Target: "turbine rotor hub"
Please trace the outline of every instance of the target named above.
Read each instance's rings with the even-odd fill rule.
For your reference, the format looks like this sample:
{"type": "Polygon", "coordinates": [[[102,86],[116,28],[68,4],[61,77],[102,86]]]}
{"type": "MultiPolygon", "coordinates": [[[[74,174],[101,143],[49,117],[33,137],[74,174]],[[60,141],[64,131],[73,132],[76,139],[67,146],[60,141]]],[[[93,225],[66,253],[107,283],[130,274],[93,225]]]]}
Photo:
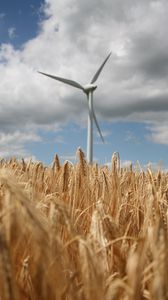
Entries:
{"type": "Polygon", "coordinates": [[[84,92],[88,94],[88,93],[92,91],[93,92],[97,87],[97,85],[92,84],[88,84],[84,86],[84,92]]]}

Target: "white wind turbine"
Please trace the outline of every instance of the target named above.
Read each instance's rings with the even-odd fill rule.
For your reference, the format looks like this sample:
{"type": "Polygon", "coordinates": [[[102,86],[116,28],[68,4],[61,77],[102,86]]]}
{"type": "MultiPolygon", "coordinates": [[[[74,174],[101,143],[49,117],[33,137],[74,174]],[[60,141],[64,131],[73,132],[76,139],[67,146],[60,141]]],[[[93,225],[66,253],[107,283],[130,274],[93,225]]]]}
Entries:
{"type": "Polygon", "coordinates": [[[83,86],[75,81],[56,76],[48,74],[41,72],[37,72],[39,73],[49,77],[56,80],[72,86],[76,88],[80,89],[86,94],[87,98],[89,112],[88,117],[88,122],[87,141],[87,161],[90,163],[94,162],[93,161],[93,119],[94,121],[100,136],[104,144],[104,139],[99,126],[94,110],[93,105],[93,94],[94,90],[98,87],[94,84],[98,78],[105,64],[109,58],[111,54],[111,51],[104,61],[99,68],[92,79],[90,83],[84,86],[83,86]]]}

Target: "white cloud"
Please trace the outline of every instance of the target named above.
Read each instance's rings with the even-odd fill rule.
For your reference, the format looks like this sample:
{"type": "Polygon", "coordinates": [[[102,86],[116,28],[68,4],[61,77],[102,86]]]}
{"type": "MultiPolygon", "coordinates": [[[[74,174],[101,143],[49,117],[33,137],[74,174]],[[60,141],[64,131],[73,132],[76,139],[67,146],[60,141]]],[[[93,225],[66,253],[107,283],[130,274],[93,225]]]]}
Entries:
{"type": "Polygon", "coordinates": [[[54,137],[54,142],[60,144],[67,144],[67,143],[64,138],[60,135],[58,136],[55,138],[54,137]]]}
{"type": "Polygon", "coordinates": [[[4,13],[0,13],[0,20],[5,19],[3,18],[7,15],[4,13]]]}
{"type": "Polygon", "coordinates": [[[8,35],[11,40],[15,39],[17,35],[16,32],[16,28],[14,27],[10,27],[8,30],[8,35]]]}
{"type": "Polygon", "coordinates": [[[128,168],[133,164],[132,161],[128,160],[121,160],[120,164],[121,168],[128,168]]]}
{"type": "Polygon", "coordinates": [[[163,172],[168,172],[168,166],[164,166],[166,165],[162,162],[164,161],[154,162],[150,162],[150,161],[145,165],[144,164],[143,168],[145,171],[149,169],[155,172],[158,172],[160,170],[163,172]]]}
{"type": "MultiPolygon", "coordinates": [[[[120,160],[120,167],[123,168],[128,168],[134,163],[132,161],[128,160],[120,160]]],[[[112,162],[108,162],[104,164],[110,168],[112,167],[112,162]]]]}
{"type": "Polygon", "coordinates": [[[7,133],[9,134],[0,133],[0,145],[2,146],[7,144],[5,143],[11,144],[15,141],[19,142],[20,143],[24,143],[28,141],[41,141],[41,138],[37,135],[33,133],[29,133],[16,131],[12,134],[7,133]]]}
{"type": "MultiPolygon", "coordinates": [[[[101,132],[104,138],[110,136],[112,134],[111,131],[107,130],[101,130],[101,132]]],[[[100,137],[99,132],[97,132],[97,136],[100,137]]]]}
{"type": "Polygon", "coordinates": [[[98,131],[98,130],[95,129],[95,136],[97,137],[95,141],[94,139],[94,144],[97,145],[104,145],[105,142],[106,145],[111,143],[108,141],[109,136],[111,136],[112,132],[108,130],[103,130],[102,131],[101,126],[100,124],[100,129],[103,137],[104,139],[104,144],[103,142],[98,131]]]}
{"type": "Polygon", "coordinates": [[[21,131],[23,132],[17,131],[16,132],[10,133],[0,133],[0,157],[10,157],[8,156],[24,157],[30,155],[26,149],[25,151],[25,147],[26,143],[31,142],[40,142],[42,138],[33,132],[27,132],[21,131]]]}
{"type": "Polygon", "coordinates": [[[153,124],[153,125],[148,127],[148,130],[151,132],[147,135],[147,139],[148,139],[154,143],[166,145],[168,145],[168,124],[166,123],[160,124],[156,123],[158,124],[153,124]]]}
{"type": "Polygon", "coordinates": [[[125,141],[129,143],[131,142],[135,144],[140,144],[140,138],[132,131],[126,131],[125,136],[125,141]]]}
{"type": "Polygon", "coordinates": [[[77,161],[77,157],[73,155],[62,155],[64,156],[60,156],[60,158],[61,160],[70,162],[72,164],[76,162],[77,161]]]}
{"type": "Polygon", "coordinates": [[[31,161],[35,163],[35,162],[39,162],[39,160],[37,160],[36,156],[32,155],[34,156],[30,156],[24,157],[24,161],[27,163],[31,161]]]}

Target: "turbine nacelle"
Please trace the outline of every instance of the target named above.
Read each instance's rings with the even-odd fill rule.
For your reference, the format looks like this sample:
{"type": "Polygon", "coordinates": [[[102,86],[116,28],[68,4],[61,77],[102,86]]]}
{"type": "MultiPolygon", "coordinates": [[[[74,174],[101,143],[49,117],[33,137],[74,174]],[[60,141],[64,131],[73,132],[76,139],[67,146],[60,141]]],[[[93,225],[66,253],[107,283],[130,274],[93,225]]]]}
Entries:
{"type": "Polygon", "coordinates": [[[97,87],[97,85],[93,84],[88,84],[83,87],[83,91],[87,94],[89,94],[89,92],[93,92],[97,87]]]}

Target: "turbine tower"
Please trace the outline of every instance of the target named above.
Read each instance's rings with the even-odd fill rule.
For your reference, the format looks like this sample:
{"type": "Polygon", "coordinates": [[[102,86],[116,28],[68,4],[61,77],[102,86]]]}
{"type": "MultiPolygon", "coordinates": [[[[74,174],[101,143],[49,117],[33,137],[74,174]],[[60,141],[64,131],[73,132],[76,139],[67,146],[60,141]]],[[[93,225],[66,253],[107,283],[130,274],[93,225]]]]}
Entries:
{"type": "Polygon", "coordinates": [[[103,143],[104,143],[104,139],[99,126],[94,110],[93,105],[93,93],[97,87],[95,84],[104,66],[109,58],[111,54],[111,52],[110,52],[97,71],[92,79],[90,83],[84,86],[75,81],[56,76],[45,73],[39,71],[37,72],[41,74],[49,77],[56,80],[72,86],[76,88],[80,89],[85,93],[87,97],[88,107],[89,112],[88,115],[88,120],[87,139],[87,161],[90,163],[94,162],[93,161],[93,121],[94,121],[98,131],[103,143]]]}

